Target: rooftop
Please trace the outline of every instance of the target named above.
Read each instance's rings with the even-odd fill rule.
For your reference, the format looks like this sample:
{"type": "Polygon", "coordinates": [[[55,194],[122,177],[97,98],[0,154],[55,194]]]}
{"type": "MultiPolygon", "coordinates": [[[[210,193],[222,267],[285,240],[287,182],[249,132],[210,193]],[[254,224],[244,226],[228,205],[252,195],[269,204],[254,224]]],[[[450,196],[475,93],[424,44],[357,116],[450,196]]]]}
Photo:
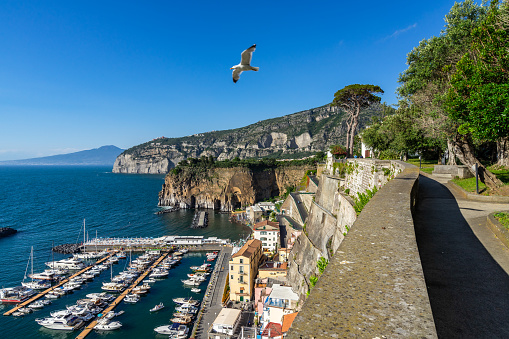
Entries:
{"type": "Polygon", "coordinates": [[[266,220],[257,223],[253,226],[253,230],[255,231],[266,230],[275,230],[279,231],[279,223],[266,220]]]}
{"type": "Polygon", "coordinates": [[[290,328],[294,320],[298,313],[299,312],[294,312],[296,313],[292,313],[284,315],[283,318],[282,329],[283,333],[287,332],[290,328]]]}
{"type": "Polygon", "coordinates": [[[262,332],[262,337],[275,337],[282,336],[282,328],[281,324],[276,323],[272,322],[269,322],[262,332]]]}
{"type": "Polygon", "coordinates": [[[288,263],[286,262],[280,263],[282,262],[265,262],[261,267],[260,265],[259,270],[286,270],[287,268],[288,263]]]}
{"type": "Polygon", "coordinates": [[[222,308],[215,320],[213,324],[217,324],[229,326],[234,326],[237,320],[241,313],[241,310],[226,308],[222,308]]]}
{"type": "Polygon", "coordinates": [[[232,259],[236,257],[241,256],[248,258],[250,258],[253,254],[259,248],[261,248],[262,242],[259,240],[255,239],[251,239],[237,252],[233,255],[232,254],[232,259]]]}

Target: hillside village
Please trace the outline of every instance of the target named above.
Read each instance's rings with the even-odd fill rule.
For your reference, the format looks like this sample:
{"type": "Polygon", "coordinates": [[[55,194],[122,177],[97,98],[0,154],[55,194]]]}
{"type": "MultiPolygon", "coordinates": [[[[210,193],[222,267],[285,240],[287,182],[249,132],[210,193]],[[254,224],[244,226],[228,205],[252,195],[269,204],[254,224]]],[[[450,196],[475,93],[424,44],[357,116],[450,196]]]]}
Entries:
{"type": "MultiPolygon", "coordinates": [[[[335,196],[341,193],[353,206],[354,200],[346,193],[364,191],[358,184],[345,177],[345,173],[340,173],[339,164],[352,167],[359,166],[336,158],[328,151],[326,163],[317,165],[316,171],[307,172],[302,181],[302,185],[297,191],[289,193],[284,200],[272,202],[260,202],[231,213],[232,219],[250,227],[252,231],[251,237],[240,246],[233,249],[227,268],[228,276],[223,297],[223,309],[209,329],[209,338],[229,338],[234,335],[240,338],[255,338],[256,333],[263,338],[282,338],[286,335],[310,291],[327,265],[330,258],[335,250],[328,248],[324,254],[316,249],[308,253],[298,253],[304,250],[295,247],[297,243],[301,244],[309,242],[308,236],[310,216],[317,207],[320,212],[318,224],[326,224],[326,216],[341,213],[339,207],[331,203],[323,203],[326,207],[319,205],[320,200],[338,200],[335,196]],[[292,271],[298,271],[306,268],[311,274],[302,272],[302,276],[290,276],[292,271]],[[300,254],[309,257],[313,265],[299,260],[300,254]],[[318,178],[325,180],[321,186],[318,178]],[[231,308],[239,311],[232,313],[231,308]],[[295,285],[303,285],[303,289],[295,285]]],[[[379,169],[374,170],[373,163],[367,161],[367,171],[381,174],[376,179],[364,184],[365,187],[381,186],[398,172],[388,170],[389,164],[384,162],[379,169]]],[[[354,216],[342,231],[341,237],[344,237],[355,220],[354,216]]],[[[335,215],[339,222],[344,222],[344,217],[335,215]]]]}

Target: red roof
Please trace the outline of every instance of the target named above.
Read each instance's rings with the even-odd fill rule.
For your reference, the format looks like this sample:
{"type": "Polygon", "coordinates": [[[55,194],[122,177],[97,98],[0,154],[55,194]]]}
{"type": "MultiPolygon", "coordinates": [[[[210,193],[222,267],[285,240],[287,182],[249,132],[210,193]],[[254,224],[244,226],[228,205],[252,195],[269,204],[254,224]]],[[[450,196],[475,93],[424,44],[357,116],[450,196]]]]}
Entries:
{"type": "Polygon", "coordinates": [[[263,336],[268,337],[273,337],[282,336],[282,325],[278,323],[270,322],[269,322],[265,328],[262,333],[262,338],[263,336]]]}
{"type": "Polygon", "coordinates": [[[283,322],[282,331],[284,332],[288,332],[294,320],[298,313],[299,312],[297,312],[293,313],[287,314],[283,316],[283,322]]]}

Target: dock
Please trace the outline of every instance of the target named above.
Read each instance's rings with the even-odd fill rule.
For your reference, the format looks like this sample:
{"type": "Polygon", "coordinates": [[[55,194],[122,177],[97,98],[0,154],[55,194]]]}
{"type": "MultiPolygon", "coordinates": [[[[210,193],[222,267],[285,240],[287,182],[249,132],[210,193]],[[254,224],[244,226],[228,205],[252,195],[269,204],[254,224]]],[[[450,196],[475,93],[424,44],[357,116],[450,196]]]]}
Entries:
{"type": "Polygon", "coordinates": [[[19,309],[26,306],[42,297],[48,293],[68,282],[71,279],[84,273],[89,270],[96,265],[100,264],[108,259],[112,256],[118,252],[114,251],[108,255],[102,258],[95,263],[90,265],[59,282],[58,284],[51,287],[21,303],[20,303],[13,308],[3,314],[5,317],[10,315],[19,309]]]}
{"type": "Polygon", "coordinates": [[[198,211],[200,212],[196,212],[195,216],[194,216],[191,228],[204,228],[208,226],[208,212],[202,211],[198,211]]]}
{"type": "MultiPolygon", "coordinates": [[[[168,256],[169,252],[165,252],[148,268],[137,278],[133,284],[119,295],[106,309],[101,312],[104,314],[106,314],[111,311],[120,304],[120,303],[125,297],[128,294],[142,281],[146,278],[146,277],[152,270],[155,267],[163,260],[168,256]]],[[[82,339],[86,337],[94,328],[97,325],[98,319],[95,319],[85,327],[85,328],[75,339],[82,339]]]]}

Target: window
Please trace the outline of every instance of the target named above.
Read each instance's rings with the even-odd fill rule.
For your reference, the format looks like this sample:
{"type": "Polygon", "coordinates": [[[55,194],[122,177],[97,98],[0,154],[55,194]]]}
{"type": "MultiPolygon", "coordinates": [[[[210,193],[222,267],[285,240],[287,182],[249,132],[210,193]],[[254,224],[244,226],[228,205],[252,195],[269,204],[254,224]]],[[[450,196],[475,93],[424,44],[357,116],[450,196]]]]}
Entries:
{"type": "Polygon", "coordinates": [[[261,231],[260,234],[263,235],[267,235],[267,232],[265,231],[261,231]]]}
{"type": "Polygon", "coordinates": [[[239,273],[242,273],[240,274],[244,273],[244,268],[245,267],[241,266],[239,268],[239,273]]]}
{"type": "Polygon", "coordinates": [[[232,281],[234,278],[234,276],[232,274],[231,277],[232,281]]]}
{"type": "Polygon", "coordinates": [[[233,271],[234,270],[234,266],[232,265],[231,267],[231,271],[233,271]]]}
{"type": "Polygon", "coordinates": [[[240,259],[240,264],[243,264],[243,259],[240,259]]]}

